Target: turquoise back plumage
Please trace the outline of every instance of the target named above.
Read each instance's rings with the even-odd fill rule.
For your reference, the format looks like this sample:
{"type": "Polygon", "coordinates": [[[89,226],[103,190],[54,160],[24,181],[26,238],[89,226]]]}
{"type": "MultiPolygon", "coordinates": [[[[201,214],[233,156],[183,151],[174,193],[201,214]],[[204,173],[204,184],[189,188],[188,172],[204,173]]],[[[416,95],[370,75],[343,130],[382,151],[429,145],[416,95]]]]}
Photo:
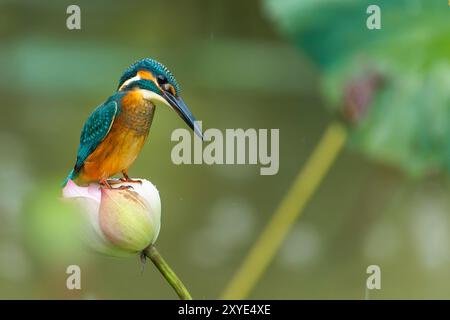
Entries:
{"type": "Polygon", "coordinates": [[[84,125],[81,133],[77,156],[76,164],[63,183],[63,187],[67,183],[69,179],[74,179],[76,178],[86,159],[97,147],[106,136],[110,130],[116,116],[120,115],[121,109],[121,100],[124,94],[121,92],[117,92],[104,103],[97,107],[88,118],[84,125]]]}

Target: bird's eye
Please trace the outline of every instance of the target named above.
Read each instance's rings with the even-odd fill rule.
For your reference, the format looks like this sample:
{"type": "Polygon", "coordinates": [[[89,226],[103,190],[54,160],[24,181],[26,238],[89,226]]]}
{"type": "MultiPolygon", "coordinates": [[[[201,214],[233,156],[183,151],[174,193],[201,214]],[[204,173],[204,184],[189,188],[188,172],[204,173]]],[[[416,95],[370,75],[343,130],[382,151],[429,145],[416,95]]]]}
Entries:
{"type": "Polygon", "coordinates": [[[158,75],[157,78],[158,83],[161,88],[165,91],[167,91],[171,93],[173,95],[175,95],[175,90],[173,86],[169,83],[166,77],[162,75],[158,75]]]}
{"type": "Polygon", "coordinates": [[[162,75],[158,75],[157,78],[158,83],[161,87],[162,86],[168,83],[168,82],[167,78],[162,75]]]}

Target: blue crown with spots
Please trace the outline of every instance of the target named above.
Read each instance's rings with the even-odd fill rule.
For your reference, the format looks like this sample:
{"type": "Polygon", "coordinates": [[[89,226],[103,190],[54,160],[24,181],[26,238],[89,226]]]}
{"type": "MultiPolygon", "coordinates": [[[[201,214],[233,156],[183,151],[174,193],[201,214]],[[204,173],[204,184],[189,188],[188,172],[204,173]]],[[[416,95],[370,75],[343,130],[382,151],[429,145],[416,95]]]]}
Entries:
{"type": "Polygon", "coordinates": [[[145,70],[150,71],[153,75],[157,76],[161,76],[165,77],[170,84],[175,88],[177,95],[181,94],[180,93],[180,88],[175,78],[169,70],[161,63],[153,59],[149,58],[146,58],[139,60],[132,64],[124,73],[120,79],[118,88],[127,80],[135,76],[139,70],[145,70]]]}

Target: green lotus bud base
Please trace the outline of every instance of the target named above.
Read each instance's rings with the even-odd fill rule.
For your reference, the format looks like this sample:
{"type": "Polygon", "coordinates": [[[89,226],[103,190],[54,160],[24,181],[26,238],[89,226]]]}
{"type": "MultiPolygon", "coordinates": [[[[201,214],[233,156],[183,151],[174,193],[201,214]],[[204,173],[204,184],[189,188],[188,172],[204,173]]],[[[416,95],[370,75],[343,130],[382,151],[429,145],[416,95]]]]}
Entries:
{"type": "MultiPolygon", "coordinates": [[[[133,185],[133,189],[115,189],[101,188],[98,184],[94,183],[87,186],[79,186],[70,179],[62,190],[64,198],[70,199],[77,204],[78,211],[83,218],[82,229],[87,235],[87,243],[100,252],[114,256],[121,256],[134,255],[141,252],[141,260],[144,264],[147,257],[151,260],[182,300],[192,300],[191,295],[181,281],[153,245],[159,235],[161,215],[161,203],[159,193],[155,186],[148,180],[140,179],[141,183],[133,185]]],[[[125,183],[119,183],[115,186],[119,187],[125,183]]]]}
{"type": "Polygon", "coordinates": [[[182,282],[159,253],[155,246],[151,245],[144,249],[141,254],[141,258],[145,261],[145,257],[148,257],[158,269],[167,281],[172,287],[175,291],[181,300],[193,300],[189,292],[186,288],[182,282]]]}

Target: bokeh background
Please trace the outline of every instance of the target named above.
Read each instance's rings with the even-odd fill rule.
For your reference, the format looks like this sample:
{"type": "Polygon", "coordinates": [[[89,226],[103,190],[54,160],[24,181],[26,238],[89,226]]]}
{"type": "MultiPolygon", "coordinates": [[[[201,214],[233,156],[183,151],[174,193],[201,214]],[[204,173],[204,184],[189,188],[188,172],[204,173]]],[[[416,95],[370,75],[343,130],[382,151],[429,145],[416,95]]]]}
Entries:
{"type": "Polygon", "coordinates": [[[365,299],[366,266],[377,263],[382,270],[382,290],[370,291],[369,299],[450,299],[450,192],[449,183],[450,153],[450,8],[446,0],[398,1],[225,0],[219,1],[15,1],[1,0],[0,5],[0,169],[0,299],[173,299],[175,295],[150,262],[142,275],[138,258],[117,259],[90,252],[73,239],[73,219],[60,210],[60,185],[74,163],[81,126],[91,111],[115,90],[121,73],[135,60],[149,56],[166,64],[181,84],[185,101],[205,128],[280,128],[280,170],[276,176],[261,176],[257,165],[174,165],[170,159],[172,130],[185,125],[170,109],[158,108],[147,144],[129,173],[136,177],[148,177],[159,189],[163,203],[162,228],[157,246],[197,300],[219,297],[331,121],[339,121],[349,128],[348,142],[249,298],[258,299],[365,299]],[[382,30],[366,29],[366,6],[379,3],[382,11],[382,30]],[[81,6],[82,30],[66,29],[66,7],[72,3],[81,6]],[[66,290],[67,265],[78,264],[82,271],[82,290],[66,290]]]}

